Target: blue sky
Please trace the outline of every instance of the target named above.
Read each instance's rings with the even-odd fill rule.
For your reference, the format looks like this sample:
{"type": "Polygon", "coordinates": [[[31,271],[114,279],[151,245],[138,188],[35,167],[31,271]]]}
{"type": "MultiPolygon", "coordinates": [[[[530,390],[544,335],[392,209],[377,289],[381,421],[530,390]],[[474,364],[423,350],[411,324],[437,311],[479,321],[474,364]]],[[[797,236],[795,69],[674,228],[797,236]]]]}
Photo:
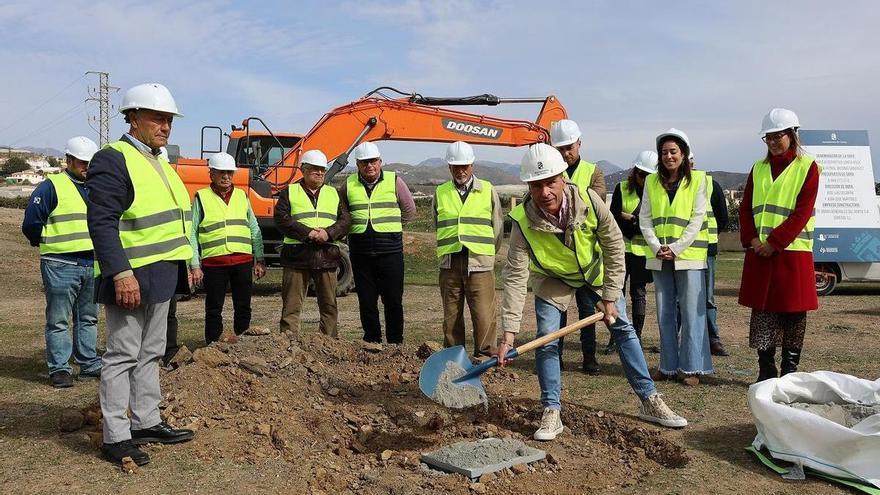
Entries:
{"type": "MultiPolygon", "coordinates": [[[[746,171],[763,150],[758,134],[761,118],[774,105],[795,109],[805,129],[867,129],[880,150],[880,64],[879,3],[871,0],[840,2],[798,1],[480,2],[438,1],[266,2],[86,1],[42,2],[10,0],[0,5],[0,56],[5,68],[0,88],[0,144],[62,147],[68,137],[82,133],[98,140],[87,119],[97,114],[97,106],[83,102],[90,79],[80,77],[87,70],[109,71],[112,85],[124,88],[143,82],[161,82],[171,89],[185,118],[175,121],[172,138],[191,157],[198,153],[200,127],[209,123],[227,127],[250,115],[262,116],[273,129],[305,132],[327,110],[355,99],[376,86],[389,85],[426,95],[451,96],[491,93],[501,96],[558,96],[584,131],[583,157],[627,166],[640,150],[653,147],[654,135],[672,126],[688,131],[699,166],[711,170],[746,171]]],[[[443,154],[443,144],[380,143],[386,161],[416,162],[443,154]]],[[[518,162],[522,150],[480,147],[479,159],[518,162]]],[[[532,120],[539,110],[535,105],[484,109],[490,113],[532,120]]],[[[122,118],[112,120],[111,137],[126,131],[122,118]]],[[[880,168],[880,152],[874,151],[875,176],[880,168]]]]}

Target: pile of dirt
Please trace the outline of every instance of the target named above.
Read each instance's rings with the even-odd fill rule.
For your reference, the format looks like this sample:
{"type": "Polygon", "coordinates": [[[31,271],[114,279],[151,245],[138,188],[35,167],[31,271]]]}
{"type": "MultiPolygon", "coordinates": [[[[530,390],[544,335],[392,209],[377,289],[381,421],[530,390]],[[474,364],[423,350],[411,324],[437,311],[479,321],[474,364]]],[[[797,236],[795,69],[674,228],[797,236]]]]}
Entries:
{"type": "Polygon", "coordinates": [[[525,469],[508,470],[476,480],[434,472],[419,463],[420,454],[459,441],[493,437],[518,439],[534,444],[530,437],[540,420],[540,404],[535,400],[504,398],[517,387],[518,376],[510,370],[491,370],[483,378],[490,399],[487,413],[480,407],[459,411],[448,410],[424,397],[418,389],[418,374],[428,349],[409,345],[377,347],[310,334],[292,341],[280,334],[245,337],[236,345],[221,344],[195,350],[191,362],[178,362],[179,368],[163,373],[162,417],[175,426],[196,429],[195,441],[173,448],[188,449],[203,462],[235,461],[255,464],[282,461],[290,467],[287,475],[301,480],[302,493],[460,493],[515,490],[540,491],[548,485],[559,491],[586,491],[633,484],[653,470],[683,466],[688,461],[682,449],[646,427],[566,403],[563,418],[569,430],[555,442],[535,445],[549,452],[548,458],[525,469]]]}

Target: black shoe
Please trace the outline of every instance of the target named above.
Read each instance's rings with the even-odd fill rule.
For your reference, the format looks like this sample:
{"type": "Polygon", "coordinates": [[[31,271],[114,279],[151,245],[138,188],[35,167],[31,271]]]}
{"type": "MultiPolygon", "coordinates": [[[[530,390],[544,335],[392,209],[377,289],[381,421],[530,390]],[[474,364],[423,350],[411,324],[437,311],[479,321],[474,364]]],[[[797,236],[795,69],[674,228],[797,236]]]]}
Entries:
{"type": "Polygon", "coordinates": [[[723,344],[719,341],[710,343],[710,349],[711,355],[716,356],[729,356],[729,352],[724,348],[723,344]]]}
{"type": "Polygon", "coordinates": [[[616,346],[615,341],[611,338],[610,338],[606,346],[603,351],[602,351],[604,355],[609,355],[614,354],[616,350],[616,346]]]}
{"type": "Polygon", "coordinates": [[[73,386],[73,379],[71,373],[67,371],[57,371],[49,375],[49,379],[50,383],[53,388],[68,388],[73,386]]]}
{"type": "Polygon", "coordinates": [[[120,442],[110,444],[104,443],[102,447],[103,454],[111,461],[121,464],[124,457],[130,457],[139,467],[150,462],[150,458],[148,454],[137,448],[131,440],[125,440],[120,442]]]}
{"type": "Polygon", "coordinates": [[[158,424],[150,428],[135,430],[131,430],[132,442],[136,445],[142,445],[148,443],[157,443],[170,444],[188,441],[193,438],[194,432],[188,429],[175,429],[163,421],[158,424]]]}
{"type": "Polygon", "coordinates": [[[101,368],[97,368],[99,369],[93,371],[83,372],[82,371],[78,374],[77,379],[81,381],[88,381],[100,379],[101,375],[101,368]]]}
{"type": "Polygon", "coordinates": [[[593,376],[599,375],[600,371],[600,367],[594,355],[585,356],[583,362],[583,367],[582,369],[583,373],[593,376]]]}

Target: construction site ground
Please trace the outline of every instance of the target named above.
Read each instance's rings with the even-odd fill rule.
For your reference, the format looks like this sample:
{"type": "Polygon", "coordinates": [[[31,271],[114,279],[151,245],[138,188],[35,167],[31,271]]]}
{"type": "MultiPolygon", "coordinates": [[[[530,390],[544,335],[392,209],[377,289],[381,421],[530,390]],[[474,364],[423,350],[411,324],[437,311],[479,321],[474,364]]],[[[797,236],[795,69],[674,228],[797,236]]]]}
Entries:
{"type": "MultiPolygon", "coordinates": [[[[582,375],[577,337],[566,342],[563,390],[565,432],[555,442],[539,443],[529,439],[541,416],[533,354],[520,357],[511,367],[485,375],[489,410],[449,411],[421,396],[417,383],[424,341],[442,341],[442,309],[437,286],[431,234],[407,235],[407,284],[405,295],[406,344],[372,352],[361,345],[356,295],[339,298],[340,340],[329,340],[316,333],[317,313],[313,298],[306,304],[303,339],[292,341],[278,333],[280,272],[275,270],[255,287],[252,324],[272,330],[270,335],[244,337],[240,343],[196,351],[195,361],[163,374],[163,414],[172,424],[197,428],[195,441],[173,446],[147,446],[152,462],[131,475],[102,459],[94,444],[100,440],[89,423],[67,434],[59,430],[62,412],[87,408],[97,402],[98,382],[77,382],[73,389],[54,390],[47,385],[43,333],[43,300],[37,250],[27,246],[20,232],[22,210],[0,209],[0,246],[5,258],[0,268],[0,485],[5,493],[607,493],[728,493],[825,494],[846,492],[824,481],[785,482],[744,451],[756,435],[747,403],[747,390],[757,374],[756,357],[747,344],[749,310],[736,304],[742,254],[724,252],[720,258],[717,294],[721,335],[732,356],[715,358],[716,373],[694,388],[668,382],[657,384],[669,405],[691,422],[685,430],[668,430],[637,420],[638,402],[624,378],[617,355],[600,356],[601,376],[582,375]],[[517,438],[551,454],[546,461],[474,480],[424,470],[418,461],[420,454],[454,442],[492,436],[517,438]]],[[[802,370],[834,370],[876,380],[880,343],[875,335],[880,308],[879,285],[848,285],[820,301],[821,310],[810,314],[802,370]]],[[[203,298],[197,297],[179,304],[182,343],[192,350],[203,347],[203,298]]],[[[652,292],[644,344],[658,345],[652,292]]],[[[534,333],[534,312],[530,303],[525,310],[523,340],[534,333]]],[[[597,333],[601,346],[609,335],[601,324],[597,333]]],[[[648,365],[656,366],[660,355],[647,352],[648,365]]],[[[101,314],[99,347],[103,347],[104,326],[101,314]]],[[[231,301],[225,313],[230,324],[231,301]]]]}

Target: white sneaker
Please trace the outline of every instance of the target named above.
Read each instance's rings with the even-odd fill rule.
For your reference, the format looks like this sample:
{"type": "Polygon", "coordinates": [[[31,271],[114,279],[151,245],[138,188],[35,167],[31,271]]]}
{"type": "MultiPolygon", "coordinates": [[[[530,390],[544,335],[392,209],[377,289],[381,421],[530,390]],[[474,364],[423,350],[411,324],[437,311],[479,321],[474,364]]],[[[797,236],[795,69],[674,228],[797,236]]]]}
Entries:
{"type": "Polygon", "coordinates": [[[534,433],[533,438],[540,441],[547,441],[554,440],[558,434],[562,433],[564,427],[562,423],[559,410],[549,408],[545,408],[543,412],[540,428],[534,433]]]}
{"type": "Polygon", "coordinates": [[[675,428],[682,428],[688,425],[687,420],[673,412],[665,403],[658,392],[645,399],[642,399],[639,414],[639,418],[647,421],[656,423],[666,427],[675,428]]]}

